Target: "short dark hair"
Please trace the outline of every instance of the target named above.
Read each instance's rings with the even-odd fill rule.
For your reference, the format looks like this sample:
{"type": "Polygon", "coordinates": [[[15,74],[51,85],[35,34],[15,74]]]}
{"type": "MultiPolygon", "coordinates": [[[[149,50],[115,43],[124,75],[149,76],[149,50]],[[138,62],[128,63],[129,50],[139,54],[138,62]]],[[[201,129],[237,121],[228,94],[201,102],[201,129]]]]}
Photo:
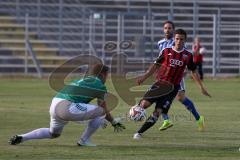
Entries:
{"type": "Polygon", "coordinates": [[[103,64],[96,64],[94,65],[93,65],[92,69],[90,71],[90,75],[98,76],[102,73],[107,73],[109,71],[109,67],[103,64]]]}
{"type": "Polygon", "coordinates": [[[186,40],[187,38],[187,34],[185,30],[181,29],[177,29],[176,31],[175,29],[174,35],[179,34],[186,36],[185,37],[186,40]]]}
{"type": "Polygon", "coordinates": [[[172,25],[173,29],[175,29],[175,25],[172,21],[168,20],[164,22],[163,25],[163,26],[168,23],[172,25]]]}

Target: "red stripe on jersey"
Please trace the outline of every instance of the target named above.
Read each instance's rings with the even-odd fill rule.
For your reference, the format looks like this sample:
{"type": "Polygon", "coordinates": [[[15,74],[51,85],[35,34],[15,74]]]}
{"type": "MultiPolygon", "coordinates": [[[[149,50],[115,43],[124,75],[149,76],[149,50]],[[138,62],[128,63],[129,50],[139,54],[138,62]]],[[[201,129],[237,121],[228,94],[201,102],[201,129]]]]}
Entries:
{"type": "Polygon", "coordinates": [[[187,54],[187,50],[185,53],[188,57],[188,59],[186,63],[188,64],[190,60],[191,56],[191,54],[187,54]]]}
{"type": "MultiPolygon", "coordinates": [[[[172,78],[171,81],[175,84],[177,84],[178,83],[178,79],[181,78],[182,78],[183,73],[181,68],[183,67],[178,67],[176,68],[175,69],[172,75],[171,74],[172,78]]],[[[182,59],[183,55],[182,53],[177,53],[176,51],[176,54],[174,55],[176,55],[174,59],[180,61],[178,62],[182,61],[183,63],[182,59]]]]}
{"type": "Polygon", "coordinates": [[[191,54],[191,53],[186,50],[184,50],[181,52],[177,52],[175,51],[171,48],[167,48],[163,50],[164,58],[164,59],[160,68],[157,73],[156,80],[164,80],[169,82],[175,85],[179,85],[181,80],[183,77],[184,71],[186,67],[186,66],[190,61],[192,55],[191,54]]]}
{"type": "Polygon", "coordinates": [[[164,60],[158,72],[157,73],[156,79],[158,80],[159,79],[167,81],[167,77],[169,73],[169,69],[171,69],[167,66],[169,66],[169,57],[168,55],[170,51],[170,48],[165,48],[163,53],[164,55],[164,60]]]}
{"type": "Polygon", "coordinates": [[[183,66],[180,67],[176,69],[175,75],[175,79],[172,80],[174,80],[174,84],[180,83],[183,77],[186,66],[187,63],[184,61],[184,57],[186,56],[184,56],[186,52],[185,51],[185,50],[177,55],[179,55],[179,58],[178,59],[183,62],[183,66]]]}
{"type": "MultiPolygon", "coordinates": [[[[172,80],[174,77],[175,68],[171,67],[169,67],[170,69],[169,68],[169,73],[167,77],[166,78],[168,79],[165,79],[169,82],[174,82],[172,80]]],[[[172,65],[172,61],[174,58],[175,60],[178,55],[179,54],[175,54],[174,50],[171,49],[170,52],[169,61],[169,65],[172,65]]]]}

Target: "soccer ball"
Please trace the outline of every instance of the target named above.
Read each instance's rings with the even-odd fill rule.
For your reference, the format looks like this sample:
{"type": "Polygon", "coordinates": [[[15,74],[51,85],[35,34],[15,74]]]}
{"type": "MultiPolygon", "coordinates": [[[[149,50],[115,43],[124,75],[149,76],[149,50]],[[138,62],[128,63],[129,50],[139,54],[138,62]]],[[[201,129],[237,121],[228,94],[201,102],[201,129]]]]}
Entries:
{"type": "Polygon", "coordinates": [[[140,105],[134,105],[136,106],[132,106],[129,111],[129,118],[134,121],[142,121],[146,119],[146,113],[145,109],[139,106],[140,105]]]}
{"type": "Polygon", "coordinates": [[[202,54],[206,52],[206,48],[204,47],[202,47],[199,49],[199,53],[202,54]]]}

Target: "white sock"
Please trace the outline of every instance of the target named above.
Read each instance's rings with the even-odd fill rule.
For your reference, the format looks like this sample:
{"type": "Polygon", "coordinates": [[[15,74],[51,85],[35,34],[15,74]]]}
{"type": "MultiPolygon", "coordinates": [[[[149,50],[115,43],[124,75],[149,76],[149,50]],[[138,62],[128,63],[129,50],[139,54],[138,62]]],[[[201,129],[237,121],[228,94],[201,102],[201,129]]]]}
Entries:
{"type": "Polygon", "coordinates": [[[20,135],[18,135],[23,137],[22,141],[25,141],[33,139],[40,139],[51,138],[51,136],[49,128],[41,128],[34,130],[25,134],[20,135]]]}
{"type": "Polygon", "coordinates": [[[81,137],[81,140],[84,142],[89,141],[92,134],[96,132],[96,131],[100,126],[102,122],[103,118],[102,117],[98,117],[94,119],[89,122],[88,125],[83,133],[81,137]]]}

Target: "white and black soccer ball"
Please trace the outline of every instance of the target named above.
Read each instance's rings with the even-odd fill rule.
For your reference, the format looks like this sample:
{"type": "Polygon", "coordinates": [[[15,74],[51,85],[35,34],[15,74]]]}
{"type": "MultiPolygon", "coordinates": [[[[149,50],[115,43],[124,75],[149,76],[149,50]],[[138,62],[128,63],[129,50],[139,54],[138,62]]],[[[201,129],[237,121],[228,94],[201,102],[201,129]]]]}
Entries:
{"type": "Polygon", "coordinates": [[[199,50],[200,55],[201,54],[204,54],[206,52],[206,48],[205,47],[201,47],[199,50]]]}
{"type": "Polygon", "coordinates": [[[130,120],[137,121],[142,121],[146,119],[146,113],[145,109],[139,106],[140,105],[134,105],[136,106],[132,106],[129,111],[129,116],[130,120]]]}

